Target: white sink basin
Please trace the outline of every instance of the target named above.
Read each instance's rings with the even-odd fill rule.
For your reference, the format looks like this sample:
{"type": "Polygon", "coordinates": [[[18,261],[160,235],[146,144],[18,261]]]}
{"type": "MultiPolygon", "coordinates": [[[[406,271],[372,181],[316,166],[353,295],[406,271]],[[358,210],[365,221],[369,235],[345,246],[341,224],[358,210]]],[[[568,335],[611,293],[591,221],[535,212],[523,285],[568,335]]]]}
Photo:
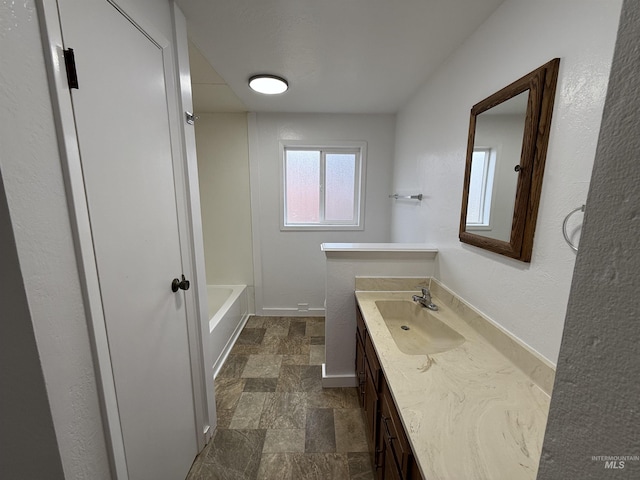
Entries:
{"type": "Polygon", "coordinates": [[[465,341],[464,337],[441,321],[429,310],[414,302],[405,300],[380,300],[375,302],[378,309],[397,346],[403,353],[411,355],[425,355],[443,352],[459,346],[465,341]]]}

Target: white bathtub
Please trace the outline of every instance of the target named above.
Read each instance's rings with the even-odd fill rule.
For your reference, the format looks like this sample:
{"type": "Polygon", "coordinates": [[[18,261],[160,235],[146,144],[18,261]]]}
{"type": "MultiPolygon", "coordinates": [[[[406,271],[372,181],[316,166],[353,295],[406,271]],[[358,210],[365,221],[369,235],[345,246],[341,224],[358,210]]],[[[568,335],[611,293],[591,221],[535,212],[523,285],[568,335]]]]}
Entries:
{"type": "Polygon", "coordinates": [[[207,285],[207,291],[209,310],[209,338],[205,340],[205,348],[209,348],[209,354],[204,357],[212,359],[212,364],[208,365],[214,378],[218,373],[249,316],[247,291],[245,285],[207,285]]]}

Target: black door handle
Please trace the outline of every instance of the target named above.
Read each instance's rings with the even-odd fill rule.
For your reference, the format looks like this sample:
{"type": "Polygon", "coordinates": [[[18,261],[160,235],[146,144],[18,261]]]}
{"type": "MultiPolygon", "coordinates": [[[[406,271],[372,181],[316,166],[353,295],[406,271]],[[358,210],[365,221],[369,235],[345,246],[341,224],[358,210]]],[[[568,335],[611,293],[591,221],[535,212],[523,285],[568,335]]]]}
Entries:
{"type": "Polygon", "coordinates": [[[173,279],[171,286],[171,289],[174,293],[178,291],[178,289],[187,290],[190,288],[190,283],[187,279],[186,281],[184,274],[182,274],[182,278],[181,280],[177,278],[173,279]]]}

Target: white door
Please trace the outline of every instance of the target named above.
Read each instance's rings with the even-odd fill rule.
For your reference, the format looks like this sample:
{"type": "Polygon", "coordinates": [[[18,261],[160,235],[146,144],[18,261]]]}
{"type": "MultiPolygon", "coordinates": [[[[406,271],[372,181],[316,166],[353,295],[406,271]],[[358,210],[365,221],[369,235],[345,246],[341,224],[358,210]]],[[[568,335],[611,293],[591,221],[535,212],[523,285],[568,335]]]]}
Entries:
{"type": "Polygon", "coordinates": [[[197,452],[194,404],[183,290],[171,292],[172,279],[183,273],[178,226],[174,169],[168,112],[166,63],[171,61],[161,39],[153,38],[106,0],[59,0],[61,24],[65,47],[74,49],[80,89],[72,91],[72,98],[112,366],[128,471],[130,479],[177,480],[185,477],[197,452]]]}

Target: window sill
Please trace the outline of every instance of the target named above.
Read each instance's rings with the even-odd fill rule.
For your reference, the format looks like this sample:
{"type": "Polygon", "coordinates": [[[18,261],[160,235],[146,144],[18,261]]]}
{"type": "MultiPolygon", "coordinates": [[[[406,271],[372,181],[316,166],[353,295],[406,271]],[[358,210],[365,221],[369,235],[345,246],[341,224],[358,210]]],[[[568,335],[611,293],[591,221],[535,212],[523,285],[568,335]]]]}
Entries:
{"type": "Polygon", "coordinates": [[[292,225],[282,226],[281,224],[280,231],[295,231],[299,232],[308,231],[364,231],[364,225],[292,225]]]}

